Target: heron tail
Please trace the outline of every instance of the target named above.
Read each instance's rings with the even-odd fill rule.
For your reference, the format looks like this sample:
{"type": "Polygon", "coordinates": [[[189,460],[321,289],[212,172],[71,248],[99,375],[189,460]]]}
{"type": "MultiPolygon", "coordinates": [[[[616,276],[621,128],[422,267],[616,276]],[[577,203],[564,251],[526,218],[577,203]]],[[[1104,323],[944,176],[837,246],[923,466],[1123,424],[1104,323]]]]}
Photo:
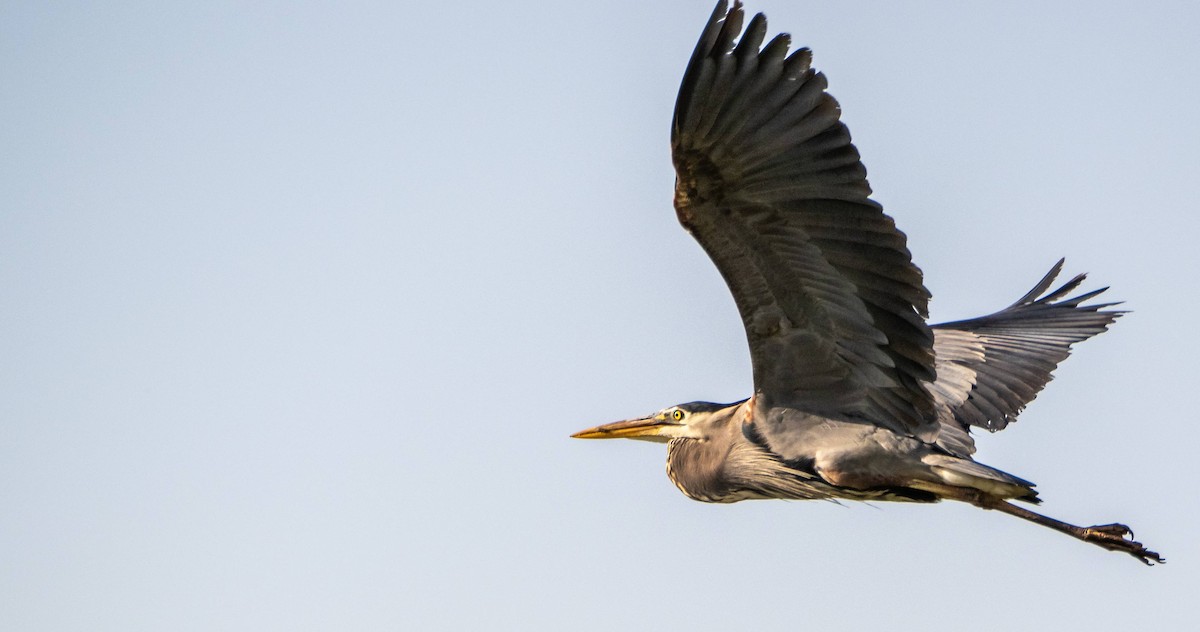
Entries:
{"type": "Polygon", "coordinates": [[[976,489],[1000,498],[1025,501],[1034,504],[1040,503],[1034,483],[1003,471],[969,459],[940,454],[929,454],[921,460],[947,485],[976,489]]]}

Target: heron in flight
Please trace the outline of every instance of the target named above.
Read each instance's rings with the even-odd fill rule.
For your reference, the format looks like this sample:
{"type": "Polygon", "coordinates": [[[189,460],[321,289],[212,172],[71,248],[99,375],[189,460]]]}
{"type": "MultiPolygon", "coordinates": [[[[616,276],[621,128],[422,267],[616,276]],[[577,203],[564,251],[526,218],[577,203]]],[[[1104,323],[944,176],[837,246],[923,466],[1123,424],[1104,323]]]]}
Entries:
{"type": "Polygon", "coordinates": [[[713,12],[687,66],[674,111],[670,146],[677,174],[674,203],[678,219],[713,260],[730,289],[745,327],[752,360],[754,392],[748,399],[730,404],[694,402],[669,407],[650,416],[597,426],[574,434],[578,438],[630,438],[668,443],[667,476],[688,498],[724,504],[748,499],[842,499],[931,503],[946,499],[1004,512],[1110,550],[1128,553],[1149,565],[1165,560],[1140,544],[1123,523],[1081,527],[1043,516],[1013,502],[1039,503],[1033,483],[974,460],[970,427],[1003,430],[1052,377],[1051,372],[1075,344],[1104,331],[1122,312],[1107,309],[1114,303],[1085,304],[1104,289],[1071,296],[1085,277],[1080,275],[1051,291],[1061,260],[1027,294],[1003,310],[980,318],[935,325],[926,324],[929,294],[907,248],[905,236],[870,196],[866,173],[823,75],[811,68],[811,52],[804,47],[789,54],[790,36],[780,33],[764,45],[768,27],[762,13],[753,17],[742,33],[743,13],[740,1],[727,11],[723,0],[713,12]]]}

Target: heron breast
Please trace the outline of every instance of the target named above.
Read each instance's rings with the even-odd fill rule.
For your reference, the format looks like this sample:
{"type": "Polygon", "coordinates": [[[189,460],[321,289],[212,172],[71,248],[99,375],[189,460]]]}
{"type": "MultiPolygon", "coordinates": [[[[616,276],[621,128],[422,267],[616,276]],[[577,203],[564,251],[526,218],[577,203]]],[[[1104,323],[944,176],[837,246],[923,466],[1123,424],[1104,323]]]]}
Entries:
{"type": "Polygon", "coordinates": [[[744,490],[734,489],[723,475],[723,470],[727,449],[717,447],[714,442],[689,439],[674,439],[669,443],[666,470],[669,478],[681,492],[690,498],[703,502],[726,503],[754,497],[744,495],[744,490]]]}

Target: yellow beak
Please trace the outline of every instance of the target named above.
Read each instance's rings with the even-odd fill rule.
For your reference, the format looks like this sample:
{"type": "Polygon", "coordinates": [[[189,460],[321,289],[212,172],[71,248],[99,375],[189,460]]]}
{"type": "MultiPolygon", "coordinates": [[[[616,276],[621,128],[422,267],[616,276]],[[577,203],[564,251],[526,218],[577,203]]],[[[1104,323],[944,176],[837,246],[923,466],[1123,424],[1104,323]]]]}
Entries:
{"type": "Polygon", "coordinates": [[[659,437],[665,428],[672,425],[663,414],[652,417],[633,419],[611,423],[594,427],[572,434],[572,438],[593,439],[632,438],[642,438],[659,437]]]}

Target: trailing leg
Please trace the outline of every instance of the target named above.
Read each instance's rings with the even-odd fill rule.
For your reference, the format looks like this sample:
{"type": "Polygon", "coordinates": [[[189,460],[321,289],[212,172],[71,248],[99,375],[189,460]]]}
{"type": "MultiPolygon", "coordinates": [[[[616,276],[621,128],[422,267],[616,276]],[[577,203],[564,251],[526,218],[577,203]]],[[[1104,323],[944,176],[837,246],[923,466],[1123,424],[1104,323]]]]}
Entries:
{"type": "Polygon", "coordinates": [[[1133,556],[1147,565],[1164,564],[1166,559],[1133,539],[1133,532],[1128,526],[1118,523],[1080,527],[1045,516],[1002,500],[992,500],[977,505],[987,509],[993,509],[1048,527],[1109,550],[1124,552],[1133,556]]]}
{"type": "Polygon", "coordinates": [[[1041,525],[1109,550],[1128,553],[1147,565],[1162,564],[1167,560],[1133,539],[1133,532],[1128,526],[1118,523],[1080,527],[1042,515],[1011,503],[1005,499],[980,490],[924,481],[911,481],[908,486],[934,493],[940,498],[965,502],[984,509],[995,510],[1041,525]]]}

